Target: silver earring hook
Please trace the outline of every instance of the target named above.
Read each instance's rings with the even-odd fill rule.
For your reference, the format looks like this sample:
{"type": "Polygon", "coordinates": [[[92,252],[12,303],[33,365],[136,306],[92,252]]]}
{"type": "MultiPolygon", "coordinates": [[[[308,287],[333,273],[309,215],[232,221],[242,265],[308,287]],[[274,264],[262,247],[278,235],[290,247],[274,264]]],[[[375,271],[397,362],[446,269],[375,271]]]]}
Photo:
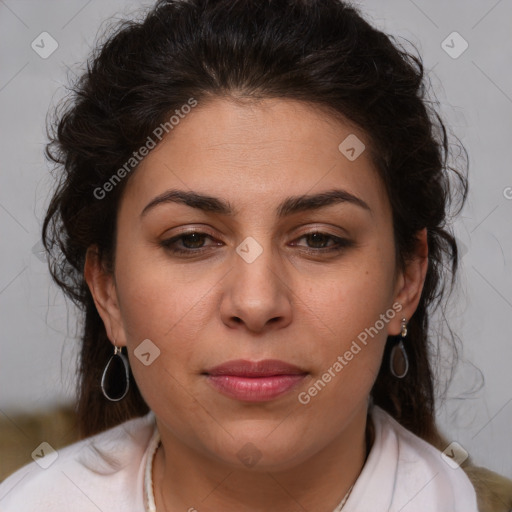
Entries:
{"type": "Polygon", "coordinates": [[[402,318],[401,334],[402,338],[405,338],[407,335],[407,323],[406,318],[402,318]]]}

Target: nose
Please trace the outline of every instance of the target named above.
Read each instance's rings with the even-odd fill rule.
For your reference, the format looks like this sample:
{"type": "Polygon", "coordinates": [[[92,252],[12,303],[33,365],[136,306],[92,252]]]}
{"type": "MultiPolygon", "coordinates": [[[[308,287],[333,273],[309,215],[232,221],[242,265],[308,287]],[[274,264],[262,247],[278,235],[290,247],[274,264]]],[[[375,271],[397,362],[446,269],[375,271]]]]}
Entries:
{"type": "Polygon", "coordinates": [[[292,298],[293,294],[283,267],[277,258],[273,257],[272,252],[269,245],[255,244],[253,239],[253,243],[246,246],[242,243],[233,258],[233,267],[224,280],[224,291],[221,303],[220,312],[222,320],[227,326],[239,328],[242,326],[253,333],[261,333],[266,331],[286,327],[292,320],[292,298]]]}

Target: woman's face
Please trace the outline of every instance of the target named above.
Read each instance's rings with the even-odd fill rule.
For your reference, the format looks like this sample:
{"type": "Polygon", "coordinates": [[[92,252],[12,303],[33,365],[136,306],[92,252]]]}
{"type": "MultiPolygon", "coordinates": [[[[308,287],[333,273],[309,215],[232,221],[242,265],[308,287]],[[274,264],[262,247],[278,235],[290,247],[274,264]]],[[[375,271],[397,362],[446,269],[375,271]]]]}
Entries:
{"type": "Polygon", "coordinates": [[[304,460],[333,442],[366,414],[367,399],[379,369],[387,335],[400,333],[400,320],[413,314],[411,285],[396,268],[391,212],[388,197],[366,150],[356,157],[366,136],[309,105],[289,100],[266,100],[244,104],[218,99],[195,107],[143,161],[128,183],[119,207],[115,270],[111,297],[102,313],[109,333],[119,345],[127,345],[131,367],[144,399],[156,415],[161,432],[203,455],[237,465],[252,457],[262,469],[286,467],[304,460]],[[275,359],[297,368],[254,367],[255,373],[239,365],[216,373],[212,368],[234,360],[253,362],[275,359]]]}

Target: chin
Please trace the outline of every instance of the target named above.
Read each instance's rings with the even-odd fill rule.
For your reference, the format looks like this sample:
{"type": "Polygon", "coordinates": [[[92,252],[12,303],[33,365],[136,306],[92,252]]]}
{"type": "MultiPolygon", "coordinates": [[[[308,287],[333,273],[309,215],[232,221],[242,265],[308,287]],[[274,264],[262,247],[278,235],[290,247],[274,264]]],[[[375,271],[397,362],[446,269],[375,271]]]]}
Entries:
{"type": "Polygon", "coordinates": [[[238,471],[244,469],[257,472],[276,472],[289,470],[308,459],[314,451],[313,447],[308,448],[304,444],[304,437],[299,435],[295,439],[289,435],[270,434],[275,427],[275,425],[263,434],[255,435],[247,435],[247,430],[239,435],[233,434],[234,439],[229,438],[228,445],[222,446],[222,453],[218,453],[220,446],[216,445],[215,456],[223,460],[238,471]]]}

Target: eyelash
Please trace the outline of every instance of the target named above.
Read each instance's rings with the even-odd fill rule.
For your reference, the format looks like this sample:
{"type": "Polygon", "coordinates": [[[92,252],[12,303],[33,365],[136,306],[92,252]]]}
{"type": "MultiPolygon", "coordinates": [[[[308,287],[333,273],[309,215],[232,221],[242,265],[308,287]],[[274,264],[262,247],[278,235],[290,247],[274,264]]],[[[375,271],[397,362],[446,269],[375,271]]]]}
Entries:
{"type": "MultiPolygon", "coordinates": [[[[173,244],[191,235],[198,235],[201,239],[205,237],[212,239],[214,238],[206,233],[198,231],[190,231],[169,239],[161,241],[160,245],[168,251],[176,255],[186,255],[190,256],[200,254],[209,248],[202,247],[195,249],[180,249],[173,247],[173,244]]],[[[301,236],[297,240],[313,235],[321,235],[333,241],[337,244],[331,247],[315,248],[310,248],[302,249],[306,252],[313,254],[340,252],[355,245],[351,240],[334,236],[320,231],[312,231],[301,236]]]]}

